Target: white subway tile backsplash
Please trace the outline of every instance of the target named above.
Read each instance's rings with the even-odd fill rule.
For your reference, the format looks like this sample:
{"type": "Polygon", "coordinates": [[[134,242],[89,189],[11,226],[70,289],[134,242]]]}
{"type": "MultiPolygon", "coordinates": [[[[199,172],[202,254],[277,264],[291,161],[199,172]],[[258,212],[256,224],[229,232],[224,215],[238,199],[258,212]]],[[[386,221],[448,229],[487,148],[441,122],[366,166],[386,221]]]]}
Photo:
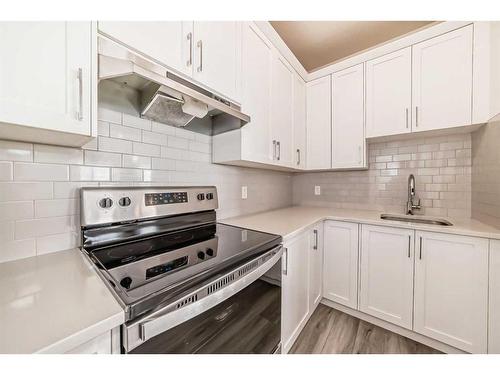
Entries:
{"type": "Polygon", "coordinates": [[[143,171],[139,169],[117,168],[112,168],[112,181],[142,181],[143,176],[142,172],[143,171]]]}
{"type": "Polygon", "coordinates": [[[122,164],[122,154],[99,151],[85,150],[85,165],[98,166],[120,167],[122,164]]]}
{"type": "Polygon", "coordinates": [[[183,149],[188,149],[189,144],[189,140],[184,138],[169,136],[168,141],[168,147],[172,148],[183,149]]]}
{"type": "Polygon", "coordinates": [[[171,172],[159,170],[144,170],[143,173],[143,177],[145,182],[158,182],[167,183],[171,182],[171,178],[169,177],[175,172],[171,172]]]}
{"type": "Polygon", "coordinates": [[[141,139],[141,130],[136,128],[114,124],[110,124],[110,137],[120,139],[135,141],[140,141],[141,139]]]}
{"type": "Polygon", "coordinates": [[[171,159],[159,158],[153,158],[152,161],[152,169],[167,170],[175,170],[176,168],[176,161],[171,159]]]}
{"type": "Polygon", "coordinates": [[[13,178],[13,163],[11,162],[4,161],[0,161],[0,181],[11,181],[13,178]]]}
{"type": "Polygon", "coordinates": [[[30,201],[18,201],[4,202],[0,202],[0,221],[26,219],[34,217],[33,201],[29,200],[30,201]]]}
{"type": "Polygon", "coordinates": [[[11,141],[0,140],[0,160],[23,161],[33,161],[33,145],[28,143],[24,143],[11,141]]]}
{"type": "Polygon", "coordinates": [[[156,122],[153,121],[151,130],[154,132],[170,135],[175,135],[175,128],[171,126],[156,122]]]}
{"type": "Polygon", "coordinates": [[[160,145],[167,145],[168,140],[168,136],[164,134],[160,133],[146,131],[142,131],[142,142],[151,144],[160,145]]]}
{"type": "Polygon", "coordinates": [[[133,154],[138,155],[155,157],[159,157],[161,154],[161,147],[157,145],[134,142],[133,145],[133,154]]]}
{"type": "MultiPolygon", "coordinates": [[[[120,124],[122,123],[122,113],[107,109],[107,108],[100,106],[98,109],[98,119],[103,121],[120,124]]],[[[123,114],[123,118],[128,115],[123,114]]]]}
{"type": "Polygon", "coordinates": [[[65,233],[40,237],[36,238],[36,251],[37,255],[41,255],[58,251],[67,250],[72,249],[79,246],[79,234],[76,232],[69,232],[65,233]]]}
{"type": "Polygon", "coordinates": [[[39,199],[51,199],[53,196],[53,182],[6,182],[4,183],[0,182],[0,201],[17,201],[39,199]]]}
{"type": "Polygon", "coordinates": [[[34,144],[34,162],[41,163],[73,164],[83,164],[83,150],[73,148],[34,144]]]}
{"type": "Polygon", "coordinates": [[[128,153],[128,154],[132,153],[132,142],[127,140],[118,139],[103,137],[99,137],[98,142],[98,148],[100,151],[104,151],[120,153],[128,153]]]}
{"type": "Polygon", "coordinates": [[[102,121],[98,121],[98,135],[101,136],[109,137],[110,133],[110,124],[107,122],[102,121]]]}
{"type": "Polygon", "coordinates": [[[59,217],[55,217],[35,219],[19,221],[15,221],[15,239],[25,239],[29,238],[42,237],[42,236],[77,231],[78,221],[75,216],[63,216],[59,217]]]}
{"type": "Polygon", "coordinates": [[[98,167],[82,166],[70,166],[70,177],[71,181],[110,181],[110,173],[109,168],[98,167]]]}
{"type": "Polygon", "coordinates": [[[78,199],[55,199],[51,200],[35,200],[35,217],[40,218],[62,216],[68,216],[75,215],[79,213],[79,203],[78,199]]]}
{"type": "Polygon", "coordinates": [[[151,157],[142,156],[136,155],[123,155],[123,167],[128,168],[130,168],[151,169],[151,157]]]}
{"type": "Polygon", "coordinates": [[[194,141],[190,141],[189,144],[189,150],[194,151],[205,153],[207,153],[207,154],[211,152],[211,147],[209,143],[206,143],[194,141]]]}
{"type": "Polygon", "coordinates": [[[146,119],[141,118],[127,114],[123,114],[123,125],[125,126],[134,127],[140,129],[147,130],[151,130],[151,121],[146,119]]]}
{"type": "MultiPolygon", "coordinates": [[[[98,182],[53,182],[53,198],[57,199],[74,198],[78,198],[79,194],[80,188],[85,187],[89,187],[98,186],[98,182]]],[[[48,199],[46,198],[39,198],[42,199],[48,199]]]]}
{"type": "MultiPolygon", "coordinates": [[[[12,221],[4,221],[0,222],[0,240],[2,243],[15,240],[14,239],[14,222],[12,221]]],[[[0,256],[0,262],[1,260],[1,254],[0,256]]]]}
{"type": "Polygon", "coordinates": [[[4,262],[30,257],[36,255],[35,240],[31,239],[26,240],[12,241],[2,243],[0,250],[0,262],[4,262]]]}
{"type": "Polygon", "coordinates": [[[14,180],[19,181],[67,181],[69,178],[69,167],[66,165],[46,164],[34,163],[14,162],[14,180]]]}

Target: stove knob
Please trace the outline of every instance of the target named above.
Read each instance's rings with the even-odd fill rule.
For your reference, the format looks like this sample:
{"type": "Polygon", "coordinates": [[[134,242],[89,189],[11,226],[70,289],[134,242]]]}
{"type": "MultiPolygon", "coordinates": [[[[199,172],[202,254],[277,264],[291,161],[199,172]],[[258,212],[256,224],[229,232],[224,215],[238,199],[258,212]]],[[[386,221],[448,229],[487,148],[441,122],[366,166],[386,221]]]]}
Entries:
{"type": "Polygon", "coordinates": [[[205,195],[204,193],[200,193],[197,195],[197,199],[200,200],[200,201],[205,199],[205,195]]]}
{"type": "Polygon", "coordinates": [[[199,251],[197,255],[199,259],[203,260],[205,257],[205,253],[203,251],[199,251]]]}
{"type": "Polygon", "coordinates": [[[212,200],[213,198],[213,193],[207,193],[206,196],[207,200],[212,200]]]}
{"type": "Polygon", "coordinates": [[[113,204],[113,203],[112,199],[108,198],[102,198],[99,202],[99,206],[102,208],[110,208],[113,204]]]}
{"type": "Polygon", "coordinates": [[[209,248],[206,250],[206,254],[210,256],[213,256],[214,254],[214,253],[213,249],[209,248]]]}
{"type": "Polygon", "coordinates": [[[126,289],[130,289],[129,288],[132,282],[132,279],[129,277],[125,277],[120,281],[120,285],[126,289]]]}
{"type": "Polygon", "coordinates": [[[131,203],[131,201],[129,197],[121,197],[119,201],[119,205],[123,207],[129,206],[131,203]]]}

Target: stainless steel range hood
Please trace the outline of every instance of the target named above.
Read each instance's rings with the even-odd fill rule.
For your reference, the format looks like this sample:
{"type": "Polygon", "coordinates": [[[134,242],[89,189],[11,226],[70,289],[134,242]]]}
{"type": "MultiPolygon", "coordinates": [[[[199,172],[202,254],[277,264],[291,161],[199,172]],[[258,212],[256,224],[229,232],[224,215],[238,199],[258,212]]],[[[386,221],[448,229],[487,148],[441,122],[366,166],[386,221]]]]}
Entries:
{"type": "Polygon", "coordinates": [[[140,108],[137,108],[139,114],[143,117],[159,122],[206,134],[214,135],[240,128],[250,121],[250,117],[242,112],[239,106],[189,82],[170,72],[161,65],[146,59],[132,51],[110,40],[99,37],[99,81],[110,80],[121,85],[134,89],[139,97],[140,108]]]}

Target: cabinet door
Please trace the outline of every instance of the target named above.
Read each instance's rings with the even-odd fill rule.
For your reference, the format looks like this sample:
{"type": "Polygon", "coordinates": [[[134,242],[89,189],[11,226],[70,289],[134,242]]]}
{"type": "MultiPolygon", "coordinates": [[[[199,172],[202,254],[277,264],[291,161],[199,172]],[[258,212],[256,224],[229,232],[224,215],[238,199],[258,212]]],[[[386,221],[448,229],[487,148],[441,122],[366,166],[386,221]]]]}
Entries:
{"type": "Polygon", "coordinates": [[[270,101],[271,71],[272,51],[271,46],[254,24],[246,24],[242,31],[242,110],[250,115],[251,119],[250,123],[241,128],[242,138],[242,159],[247,160],[264,163],[269,163],[272,159],[272,146],[269,126],[270,122],[270,101]]]}
{"type": "Polygon", "coordinates": [[[412,76],[411,63],[411,46],[366,62],[366,133],[367,137],[373,137],[407,133],[411,132],[411,82],[412,76]]]}
{"type": "Polygon", "coordinates": [[[276,144],[276,148],[274,152],[276,164],[292,167],[293,165],[293,73],[291,69],[285,61],[280,56],[274,56],[272,63],[271,86],[271,104],[270,108],[271,112],[270,116],[271,120],[270,125],[272,142],[276,144]]]}
{"type": "Polygon", "coordinates": [[[159,21],[155,22],[151,21],[142,22],[128,21],[100,21],[98,25],[99,31],[137,51],[148,56],[169,67],[181,73],[191,76],[193,67],[193,22],[171,21],[159,21]]]}
{"type": "Polygon", "coordinates": [[[295,151],[294,168],[303,169],[306,167],[306,88],[305,83],[299,76],[295,75],[294,80],[293,92],[294,104],[293,118],[294,138],[294,153],[295,151]]]}
{"type": "Polygon", "coordinates": [[[86,135],[91,135],[91,22],[0,22],[1,49],[0,54],[0,122],[86,135]]]}
{"type": "Polygon", "coordinates": [[[239,72],[240,66],[240,38],[241,26],[240,22],[218,21],[204,22],[194,21],[194,33],[195,63],[193,73],[193,77],[201,83],[223,95],[237,101],[239,72]]]}
{"type": "Polygon", "coordinates": [[[489,334],[488,353],[500,354],[500,241],[490,240],[490,247],[489,290],[489,334]]]}
{"type": "Polygon", "coordinates": [[[415,265],[415,314],[414,327],[415,331],[466,351],[474,353],[486,353],[487,345],[488,270],[488,240],[485,239],[417,231],[417,253],[415,265]]]}
{"type": "Polygon", "coordinates": [[[309,311],[313,311],[320,302],[322,295],[322,277],[323,261],[324,241],[323,222],[314,226],[310,233],[311,237],[310,241],[309,260],[309,311]]]}
{"type": "Polygon", "coordinates": [[[307,165],[307,169],[329,169],[331,165],[331,77],[326,76],[307,83],[306,90],[306,118],[307,140],[306,148],[307,150],[307,156],[306,161],[307,165]]]}
{"type": "Polygon", "coordinates": [[[360,266],[360,310],[366,313],[408,329],[412,329],[413,291],[414,237],[414,230],[362,225],[361,261],[360,266]]]}
{"type": "Polygon", "coordinates": [[[413,131],[419,131],[468,125],[472,122],[472,38],[473,26],[471,25],[425,41],[413,46],[413,76],[412,80],[413,90],[413,131]]]}
{"type": "Polygon", "coordinates": [[[282,261],[284,273],[282,287],[282,335],[283,351],[286,353],[290,348],[302,329],[306,322],[309,310],[308,291],[309,280],[308,269],[308,263],[310,244],[310,236],[309,232],[305,232],[284,244],[286,251],[282,261]]]}
{"type": "Polygon", "coordinates": [[[364,78],[363,63],[352,67],[332,74],[332,150],[332,168],[341,168],[360,167],[364,165],[364,151],[365,147],[364,126],[364,78]]]}
{"type": "Polygon", "coordinates": [[[332,221],[325,221],[324,228],[324,258],[323,281],[323,296],[330,300],[357,310],[358,288],[358,224],[352,223],[332,221]]]}

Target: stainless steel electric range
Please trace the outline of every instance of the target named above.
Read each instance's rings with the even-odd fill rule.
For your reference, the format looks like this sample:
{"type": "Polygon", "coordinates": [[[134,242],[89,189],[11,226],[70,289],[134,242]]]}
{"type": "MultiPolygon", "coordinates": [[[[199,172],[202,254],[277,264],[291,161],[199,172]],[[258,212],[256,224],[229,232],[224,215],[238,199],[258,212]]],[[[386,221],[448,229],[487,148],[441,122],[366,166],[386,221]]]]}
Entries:
{"type": "Polygon", "coordinates": [[[275,235],[217,223],[215,210],[219,207],[216,187],[105,187],[81,189],[81,209],[82,251],[95,265],[100,275],[124,308],[126,321],[121,328],[121,344],[123,353],[274,353],[280,351],[281,324],[281,275],[282,237],[275,235]]]}

